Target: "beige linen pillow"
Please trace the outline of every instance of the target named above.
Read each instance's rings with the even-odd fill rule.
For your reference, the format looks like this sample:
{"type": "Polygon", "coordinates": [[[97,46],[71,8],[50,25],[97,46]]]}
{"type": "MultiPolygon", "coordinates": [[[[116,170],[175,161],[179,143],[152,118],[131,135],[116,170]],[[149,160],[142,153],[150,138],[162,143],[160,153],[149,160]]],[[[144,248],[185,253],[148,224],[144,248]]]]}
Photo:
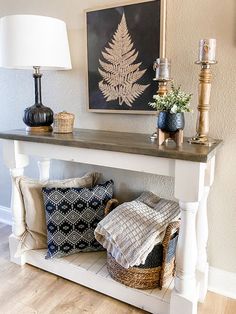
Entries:
{"type": "Polygon", "coordinates": [[[22,195],[22,199],[24,207],[25,217],[26,230],[21,237],[19,246],[17,252],[19,254],[27,250],[34,249],[40,249],[47,248],[47,238],[46,221],[44,204],[42,190],[42,186],[49,187],[65,188],[78,187],[86,187],[90,188],[94,186],[97,182],[99,177],[99,173],[89,173],[84,176],[80,178],[75,178],[62,180],[52,181],[41,181],[35,180],[25,177],[19,177],[16,181],[20,190],[22,195]]]}

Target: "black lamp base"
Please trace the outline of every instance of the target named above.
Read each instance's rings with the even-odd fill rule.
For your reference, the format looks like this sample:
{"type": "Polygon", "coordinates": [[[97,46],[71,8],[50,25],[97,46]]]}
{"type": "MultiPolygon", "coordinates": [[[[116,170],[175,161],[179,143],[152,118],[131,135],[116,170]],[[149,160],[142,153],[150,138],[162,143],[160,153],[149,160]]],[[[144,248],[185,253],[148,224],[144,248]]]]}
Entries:
{"type": "Polygon", "coordinates": [[[28,131],[26,132],[51,132],[52,130],[51,124],[53,123],[53,112],[50,108],[46,107],[41,104],[37,104],[25,109],[23,119],[24,122],[27,126],[26,130],[28,131]]]}
{"type": "Polygon", "coordinates": [[[33,106],[29,107],[24,110],[23,120],[24,122],[27,126],[26,131],[30,133],[39,133],[52,132],[53,128],[52,130],[51,124],[53,123],[53,112],[50,108],[45,106],[42,104],[41,89],[41,79],[42,75],[39,71],[39,67],[34,67],[35,72],[34,72],[33,76],[35,84],[35,103],[33,106]]]}

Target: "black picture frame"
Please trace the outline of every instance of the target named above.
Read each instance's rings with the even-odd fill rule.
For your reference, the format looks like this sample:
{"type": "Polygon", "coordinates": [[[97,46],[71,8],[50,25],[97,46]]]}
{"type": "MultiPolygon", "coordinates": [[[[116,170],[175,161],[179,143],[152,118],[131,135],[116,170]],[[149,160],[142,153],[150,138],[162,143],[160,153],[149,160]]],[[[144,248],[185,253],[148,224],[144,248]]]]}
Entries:
{"type": "Polygon", "coordinates": [[[162,21],[161,12],[161,0],[153,0],[155,1],[136,2],[119,6],[114,6],[86,11],[87,47],[88,112],[108,113],[149,114],[156,114],[156,110],[148,105],[157,90],[157,82],[153,81],[154,76],[153,63],[160,55],[160,49],[162,40],[161,35],[161,25],[162,21]]]}

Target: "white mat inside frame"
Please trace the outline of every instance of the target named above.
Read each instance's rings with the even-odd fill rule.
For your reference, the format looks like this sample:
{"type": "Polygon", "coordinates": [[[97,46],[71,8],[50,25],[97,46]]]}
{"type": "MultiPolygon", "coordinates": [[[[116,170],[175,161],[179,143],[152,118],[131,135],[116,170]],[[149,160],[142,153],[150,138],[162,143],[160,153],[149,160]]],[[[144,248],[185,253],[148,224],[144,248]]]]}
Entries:
{"type": "Polygon", "coordinates": [[[112,297],[155,314],[165,314],[169,312],[169,306],[171,289],[173,286],[173,280],[170,281],[163,289],[143,290],[134,289],[121,284],[113,280],[108,273],[106,265],[106,252],[79,253],[66,257],[50,260],[46,260],[45,257],[46,250],[33,250],[25,253],[26,264],[27,263],[62,277],[112,297]]]}

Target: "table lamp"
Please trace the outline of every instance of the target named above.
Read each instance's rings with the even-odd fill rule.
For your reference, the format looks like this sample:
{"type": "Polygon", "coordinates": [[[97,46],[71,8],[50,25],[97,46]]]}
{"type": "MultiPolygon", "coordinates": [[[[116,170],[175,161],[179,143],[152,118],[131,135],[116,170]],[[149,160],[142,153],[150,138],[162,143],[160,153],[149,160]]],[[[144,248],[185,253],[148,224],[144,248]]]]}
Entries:
{"type": "Polygon", "coordinates": [[[0,66],[5,68],[18,69],[32,69],[35,88],[35,104],[24,111],[23,121],[27,126],[26,130],[29,132],[48,132],[52,131],[53,116],[53,112],[49,107],[45,107],[42,103],[41,86],[41,76],[40,69],[47,70],[62,70],[71,69],[71,64],[69,47],[68,42],[66,26],[65,22],[55,18],[43,16],[31,15],[13,15],[0,18],[0,66]]]}

